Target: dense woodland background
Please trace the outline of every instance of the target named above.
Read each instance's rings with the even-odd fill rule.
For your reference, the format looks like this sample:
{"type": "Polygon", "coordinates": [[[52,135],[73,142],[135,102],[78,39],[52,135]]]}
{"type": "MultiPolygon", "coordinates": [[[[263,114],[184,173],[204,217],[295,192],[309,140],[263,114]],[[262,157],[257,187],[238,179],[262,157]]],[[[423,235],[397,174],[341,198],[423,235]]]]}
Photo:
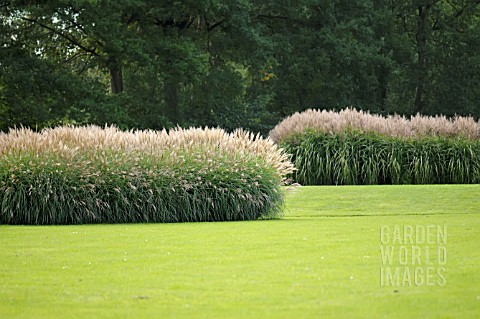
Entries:
{"type": "Polygon", "coordinates": [[[143,1],[139,0],[53,0],[41,1],[1,0],[0,5],[0,130],[21,125],[37,128],[69,123],[115,124],[121,128],[157,129],[174,126],[219,126],[228,130],[242,127],[265,134],[286,115],[309,108],[339,109],[349,106],[382,114],[411,114],[480,115],[480,0],[228,0],[143,1]]]}

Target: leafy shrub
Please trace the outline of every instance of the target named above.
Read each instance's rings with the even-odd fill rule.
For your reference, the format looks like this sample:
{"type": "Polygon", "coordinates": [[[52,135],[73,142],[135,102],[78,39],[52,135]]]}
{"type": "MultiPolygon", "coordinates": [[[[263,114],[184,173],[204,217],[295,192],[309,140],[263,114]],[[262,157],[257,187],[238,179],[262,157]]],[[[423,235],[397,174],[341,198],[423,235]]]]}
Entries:
{"type": "Polygon", "coordinates": [[[451,120],[441,117],[423,117],[418,115],[408,120],[399,116],[386,118],[354,110],[347,109],[338,113],[332,112],[309,110],[303,113],[298,113],[286,119],[271,131],[270,137],[281,145],[290,154],[297,170],[293,176],[295,181],[307,185],[351,185],[374,184],[423,184],[446,183],[480,183],[480,140],[478,136],[480,124],[471,118],[458,118],[451,120]]]}
{"type": "Polygon", "coordinates": [[[91,126],[78,128],[66,127],[45,130],[39,133],[24,129],[16,129],[0,136],[0,224],[70,224],[93,223],[165,222],[216,221],[245,220],[278,216],[283,200],[280,186],[286,175],[292,172],[293,168],[286,155],[271,141],[240,130],[228,134],[220,129],[177,129],[169,131],[139,131],[123,132],[113,127],[103,128],[91,126]]]}

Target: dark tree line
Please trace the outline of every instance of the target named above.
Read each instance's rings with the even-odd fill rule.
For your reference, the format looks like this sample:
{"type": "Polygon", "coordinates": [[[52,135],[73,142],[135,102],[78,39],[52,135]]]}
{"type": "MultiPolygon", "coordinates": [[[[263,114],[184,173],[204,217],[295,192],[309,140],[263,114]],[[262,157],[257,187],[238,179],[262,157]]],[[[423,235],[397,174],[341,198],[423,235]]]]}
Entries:
{"type": "Polygon", "coordinates": [[[206,1],[88,0],[78,1],[56,0],[38,1],[2,0],[0,8],[0,130],[21,125],[39,128],[64,123],[112,123],[124,128],[161,128],[179,124],[183,126],[220,126],[228,129],[242,127],[265,133],[286,115],[309,108],[340,108],[352,106],[378,113],[470,115],[480,118],[480,0],[257,0],[206,1]]]}

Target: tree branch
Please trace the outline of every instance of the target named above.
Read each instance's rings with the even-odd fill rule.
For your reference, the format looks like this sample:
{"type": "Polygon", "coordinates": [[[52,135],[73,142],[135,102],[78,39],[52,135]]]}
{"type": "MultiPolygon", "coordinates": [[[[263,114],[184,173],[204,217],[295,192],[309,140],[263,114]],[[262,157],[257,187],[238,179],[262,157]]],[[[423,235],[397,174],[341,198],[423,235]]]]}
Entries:
{"type": "Polygon", "coordinates": [[[218,27],[225,22],[225,19],[223,19],[219,21],[210,26],[210,25],[207,24],[207,32],[211,32],[212,31],[216,28],[218,27]]]}
{"type": "Polygon", "coordinates": [[[52,27],[42,23],[37,20],[39,19],[33,19],[25,17],[21,17],[21,19],[38,25],[43,28],[50,31],[51,32],[62,37],[71,43],[84,51],[96,56],[98,55],[96,52],[96,48],[90,49],[92,48],[88,48],[81,44],[78,40],[71,36],[69,36],[52,27]]]}
{"type": "Polygon", "coordinates": [[[309,24],[307,20],[307,22],[297,19],[288,16],[278,15],[265,14],[261,14],[256,16],[256,18],[261,20],[268,21],[276,21],[274,20],[281,21],[287,21],[291,22],[304,26],[309,27],[307,26],[311,26],[314,24],[309,24]]]}
{"type": "MultiPolygon", "coordinates": [[[[67,29],[74,27],[81,31],[86,35],[88,35],[84,28],[73,19],[69,18],[66,19],[72,24],[67,29]]],[[[64,16],[58,9],[54,11],[60,16],[64,16]]],[[[79,12],[72,7],[71,9],[74,13],[78,13],[79,12]]]]}

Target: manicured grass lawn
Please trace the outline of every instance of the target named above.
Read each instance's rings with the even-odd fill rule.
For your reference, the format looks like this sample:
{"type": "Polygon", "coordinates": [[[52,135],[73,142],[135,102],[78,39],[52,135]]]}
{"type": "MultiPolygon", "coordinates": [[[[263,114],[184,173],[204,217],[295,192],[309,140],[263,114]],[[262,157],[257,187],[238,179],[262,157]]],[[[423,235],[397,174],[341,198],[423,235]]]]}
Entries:
{"type": "MultiPolygon", "coordinates": [[[[440,185],[436,186],[363,186],[341,187],[301,187],[288,194],[285,218],[281,220],[217,223],[101,225],[40,227],[22,226],[0,226],[0,318],[410,318],[480,318],[480,185],[440,185]],[[448,237],[445,246],[447,252],[445,285],[382,286],[380,278],[383,260],[381,254],[381,227],[446,225],[448,237]]],[[[420,268],[429,266],[423,262],[420,268]]]]}

